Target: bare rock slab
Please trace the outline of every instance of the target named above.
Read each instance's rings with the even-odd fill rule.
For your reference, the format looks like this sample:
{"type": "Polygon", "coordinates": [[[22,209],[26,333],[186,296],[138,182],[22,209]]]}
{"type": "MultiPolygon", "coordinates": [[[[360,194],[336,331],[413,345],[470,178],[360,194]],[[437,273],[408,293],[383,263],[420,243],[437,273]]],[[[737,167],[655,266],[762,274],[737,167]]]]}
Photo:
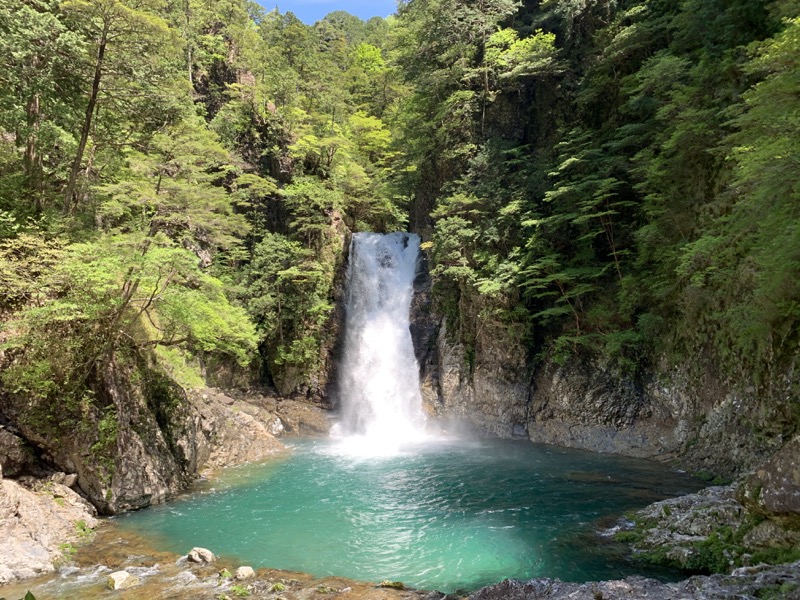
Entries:
{"type": "Polygon", "coordinates": [[[1,479],[0,484],[0,572],[0,585],[55,571],[54,563],[63,559],[63,544],[77,541],[81,533],[97,525],[93,509],[72,490],[60,484],[50,483],[36,491],[28,490],[12,480],[1,479]]]}

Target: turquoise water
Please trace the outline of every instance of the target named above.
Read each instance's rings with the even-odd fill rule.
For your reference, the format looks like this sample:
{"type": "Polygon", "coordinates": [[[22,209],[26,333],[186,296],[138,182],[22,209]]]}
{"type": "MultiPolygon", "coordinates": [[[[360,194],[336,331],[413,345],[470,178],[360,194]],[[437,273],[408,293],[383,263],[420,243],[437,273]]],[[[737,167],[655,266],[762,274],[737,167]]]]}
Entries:
{"type": "Polygon", "coordinates": [[[149,534],[162,549],[185,554],[192,546],[202,546],[251,566],[301,571],[320,576],[335,575],[366,581],[397,580],[414,587],[444,591],[469,590],[507,578],[555,577],[571,581],[607,579],[643,572],[610,549],[596,531],[613,516],[666,497],[699,489],[697,481],[649,462],[524,443],[493,441],[437,443],[397,456],[373,459],[348,456],[331,440],[295,442],[292,453],[270,464],[232,470],[211,489],[117,519],[121,526],[149,534]]]}

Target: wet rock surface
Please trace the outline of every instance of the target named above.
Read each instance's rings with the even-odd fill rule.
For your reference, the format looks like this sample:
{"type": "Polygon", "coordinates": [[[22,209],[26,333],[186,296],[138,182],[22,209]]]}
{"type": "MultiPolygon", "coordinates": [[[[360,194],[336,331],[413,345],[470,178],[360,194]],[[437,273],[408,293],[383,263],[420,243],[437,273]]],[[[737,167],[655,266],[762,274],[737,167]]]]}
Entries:
{"type": "Polygon", "coordinates": [[[312,436],[327,435],[331,427],[327,411],[319,406],[305,402],[294,400],[282,400],[277,404],[276,413],[283,425],[285,434],[299,436],[312,436]]]}
{"type": "Polygon", "coordinates": [[[634,554],[648,561],[661,563],[692,571],[723,571],[767,560],[775,561],[772,557],[780,554],[771,551],[780,550],[791,559],[800,555],[800,532],[775,515],[751,511],[740,502],[739,484],[710,487],[697,493],[657,502],[633,514],[633,521],[622,521],[616,538],[631,541],[634,554]]]}
{"type": "Polygon", "coordinates": [[[527,438],[527,423],[529,392],[529,376],[525,352],[519,340],[514,339],[501,324],[486,319],[475,346],[480,350],[467,349],[462,343],[452,343],[447,321],[442,321],[437,340],[438,404],[434,404],[434,413],[441,418],[464,425],[480,434],[505,438],[527,438]]]}

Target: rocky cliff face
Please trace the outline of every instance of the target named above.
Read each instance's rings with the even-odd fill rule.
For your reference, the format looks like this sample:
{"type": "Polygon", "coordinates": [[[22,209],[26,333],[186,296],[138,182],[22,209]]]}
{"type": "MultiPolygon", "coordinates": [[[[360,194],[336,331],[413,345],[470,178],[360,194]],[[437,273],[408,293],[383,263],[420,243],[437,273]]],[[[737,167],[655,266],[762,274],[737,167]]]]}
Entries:
{"type": "Polygon", "coordinates": [[[526,364],[526,351],[501,328],[487,322],[476,344],[474,358],[469,358],[463,344],[449,340],[445,320],[440,328],[434,359],[429,361],[422,378],[427,385],[426,400],[434,407],[437,415],[466,423],[479,432],[502,437],[526,437],[532,441],[659,460],[693,471],[729,479],[755,468],[788,442],[794,428],[789,418],[790,386],[763,396],[751,388],[742,390],[710,378],[695,382],[682,370],[673,370],[654,375],[643,382],[624,377],[598,363],[574,360],[563,366],[548,362],[535,369],[526,364]]]}
{"type": "Polygon", "coordinates": [[[0,409],[18,434],[0,453],[4,466],[13,468],[15,475],[26,474],[41,475],[54,470],[72,475],[72,485],[103,514],[114,514],[162,502],[181,491],[196,478],[202,469],[264,458],[282,447],[270,431],[278,426],[270,421],[273,415],[249,414],[223,394],[214,392],[186,395],[184,391],[167,380],[145,369],[110,362],[95,387],[96,401],[84,407],[85,417],[80,426],[72,427],[26,418],[27,398],[5,395],[0,398],[0,409]]]}
{"type": "Polygon", "coordinates": [[[772,386],[735,383],[714,375],[712,369],[700,369],[700,361],[677,368],[664,364],[648,377],[637,379],[626,377],[596,361],[576,358],[561,366],[549,360],[534,367],[521,340],[509,324],[480,316],[471,346],[464,345],[460,331],[450,331],[450,322],[432,313],[430,297],[430,281],[421,276],[412,312],[414,339],[420,364],[424,398],[431,414],[467,425],[481,434],[512,438],[527,438],[531,441],[660,460],[693,471],[730,479],[755,468],[787,443],[797,427],[796,381],[793,369],[772,386]]]}

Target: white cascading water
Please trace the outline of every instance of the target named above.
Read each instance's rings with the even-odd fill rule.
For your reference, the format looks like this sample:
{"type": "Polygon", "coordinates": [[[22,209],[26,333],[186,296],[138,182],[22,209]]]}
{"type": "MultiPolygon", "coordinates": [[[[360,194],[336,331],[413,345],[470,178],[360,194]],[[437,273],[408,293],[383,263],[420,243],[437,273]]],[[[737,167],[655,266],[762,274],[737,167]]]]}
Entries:
{"type": "Polygon", "coordinates": [[[420,391],[418,366],[409,327],[409,314],[420,241],[418,235],[405,233],[378,234],[372,233],[353,234],[350,250],[350,261],[347,277],[345,340],[339,379],[341,418],[333,434],[343,438],[350,451],[369,455],[395,454],[403,445],[420,441],[424,436],[425,421],[420,391]]]}

